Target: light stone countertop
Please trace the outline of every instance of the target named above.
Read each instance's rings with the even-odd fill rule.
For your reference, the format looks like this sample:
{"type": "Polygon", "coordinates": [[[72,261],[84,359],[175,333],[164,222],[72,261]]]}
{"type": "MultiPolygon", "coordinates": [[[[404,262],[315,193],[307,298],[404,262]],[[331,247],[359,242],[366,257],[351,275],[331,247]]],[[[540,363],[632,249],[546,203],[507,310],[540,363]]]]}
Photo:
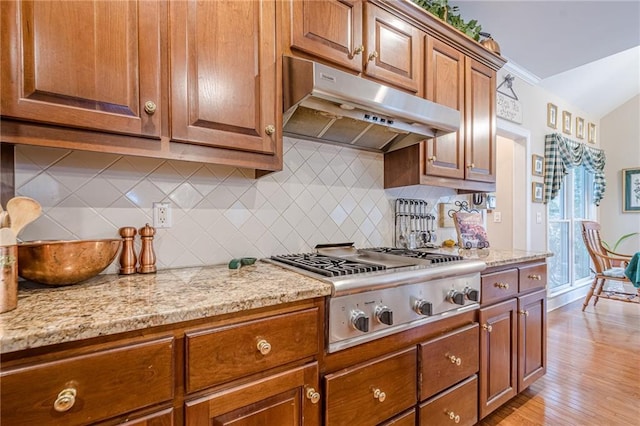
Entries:
{"type": "Polygon", "coordinates": [[[165,270],[153,274],[113,275],[100,275],[77,285],[58,287],[51,287],[28,282],[20,282],[17,308],[0,315],[0,354],[31,348],[158,326],[324,296],[331,294],[331,285],[264,262],[257,262],[254,266],[244,266],[238,270],[231,270],[225,265],[165,270]]]}
{"type": "MultiPolygon", "coordinates": [[[[17,309],[0,315],[0,354],[31,348],[187,321],[329,295],[332,285],[265,262],[259,262],[251,266],[245,266],[238,270],[229,270],[226,265],[163,270],[155,274],[111,275],[100,275],[75,286],[53,287],[21,281],[17,309]]],[[[442,248],[440,252],[460,254],[465,257],[483,260],[490,267],[541,259],[554,255],[548,252],[530,252],[518,250],[464,250],[442,248]]]]}

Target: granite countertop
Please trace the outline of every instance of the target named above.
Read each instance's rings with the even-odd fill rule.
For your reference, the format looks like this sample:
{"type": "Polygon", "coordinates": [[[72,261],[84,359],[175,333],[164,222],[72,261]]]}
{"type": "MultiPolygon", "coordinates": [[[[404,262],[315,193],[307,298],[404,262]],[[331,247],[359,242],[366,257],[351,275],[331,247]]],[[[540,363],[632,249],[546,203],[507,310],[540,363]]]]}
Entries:
{"type": "Polygon", "coordinates": [[[330,284],[263,262],[258,262],[254,265],[244,266],[238,270],[229,270],[227,265],[165,270],[153,274],[113,275],[100,275],[81,284],[62,287],[51,287],[28,282],[20,282],[17,308],[0,315],[0,354],[31,348],[158,326],[329,295],[331,291],[330,284]]]}
{"type": "MultiPolygon", "coordinates": [[[[265,262],[258,262],[251,266],[245,266],[238,270],[231,270],[225,265],[165,270],[153,274],[115,275],[100,275],[81,284],[61,287],[52,287],[26,282],[20,282],[17,309],[0,315],[0,354],[31,348],[187,321],[307,299],[331,294],[331,285],[265,262]]],[[[532,252],[517,250],[464,250],[442,248],[440,252],[460,254],[465,257],[483,260],[490,267],[535,260],[542,260],[554,254],[546,252],[532,252]]]]}

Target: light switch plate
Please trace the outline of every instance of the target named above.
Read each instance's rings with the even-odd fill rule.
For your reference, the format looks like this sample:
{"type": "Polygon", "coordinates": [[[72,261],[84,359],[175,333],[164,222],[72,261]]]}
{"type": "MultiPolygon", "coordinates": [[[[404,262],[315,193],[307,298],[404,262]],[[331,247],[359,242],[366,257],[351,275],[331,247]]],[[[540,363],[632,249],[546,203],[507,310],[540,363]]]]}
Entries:
{"type": "Polygon", "coordinates": [[[501,214],[501,212],[499,212],[495,211],[493,214],[493,219],[494,223],[501,223],[502,219],[501,214]]]}
{"type": "Polygon", "coordinates": [[[537,224],[541,224],[542,222],[542,214],[541,212],[537,212],[536,215],[536,222],[537,224]]]}

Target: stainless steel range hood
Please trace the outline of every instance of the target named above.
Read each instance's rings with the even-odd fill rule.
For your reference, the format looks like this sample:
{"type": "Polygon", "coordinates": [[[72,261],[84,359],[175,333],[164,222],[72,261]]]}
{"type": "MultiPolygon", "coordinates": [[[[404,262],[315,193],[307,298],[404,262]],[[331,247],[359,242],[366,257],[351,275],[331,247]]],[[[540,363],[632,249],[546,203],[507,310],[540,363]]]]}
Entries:
{"type": "Polygon", "coordinates": [[[372,81],[312,61],[284,56],[283,63],[284,135],[294,137],[351,146],[370,150],[387,152],[406,147],[431,137],[457,131],[460,125],[460,113],[456,110],[372,81]]]}

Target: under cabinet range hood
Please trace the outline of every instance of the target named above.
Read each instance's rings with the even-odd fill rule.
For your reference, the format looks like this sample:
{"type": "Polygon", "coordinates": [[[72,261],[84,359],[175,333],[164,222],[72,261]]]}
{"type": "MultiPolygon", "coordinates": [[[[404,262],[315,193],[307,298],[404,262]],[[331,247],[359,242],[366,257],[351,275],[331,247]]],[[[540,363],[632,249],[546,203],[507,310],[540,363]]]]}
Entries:
{"type": "Polygon", "coordinates": [[[403,148],[420,142],[425,139],[457,131],[460,126],[460,113],[456,110],[381,84],[309,60],[283,56],[284,134],[292,137],[351,146],[369,150],[387,152],[403,148]]]}

